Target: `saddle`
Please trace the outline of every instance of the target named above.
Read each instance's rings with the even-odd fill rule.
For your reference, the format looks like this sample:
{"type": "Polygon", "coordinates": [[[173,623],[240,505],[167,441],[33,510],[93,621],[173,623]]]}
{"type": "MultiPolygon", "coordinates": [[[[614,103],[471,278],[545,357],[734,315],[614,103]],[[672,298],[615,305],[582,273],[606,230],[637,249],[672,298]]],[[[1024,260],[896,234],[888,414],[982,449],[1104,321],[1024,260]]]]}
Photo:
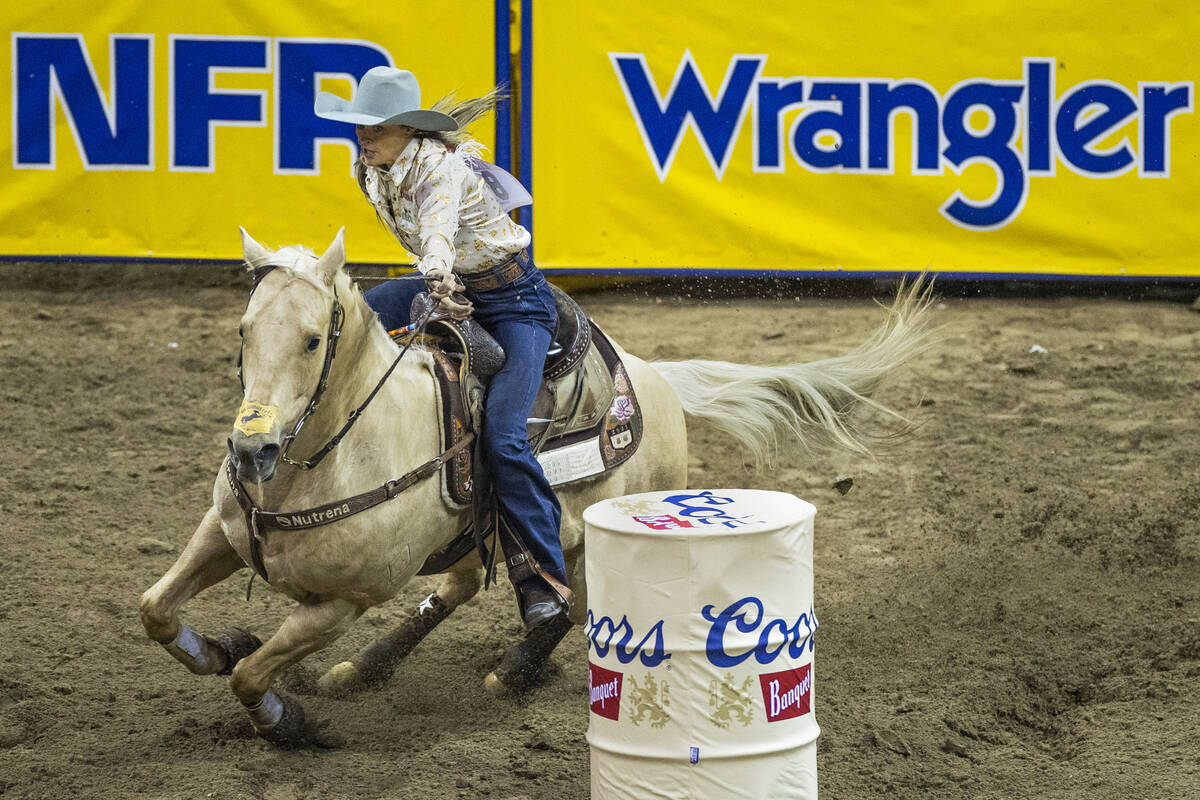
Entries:
{"type": "MultiPolygon", "coordinates": [[[[594,477],[624,462],[635,453],[642,437],[642,416],[630,379],[613,344],[566,293],[551,284],[558,315],[556,330],[543,372],[543,379],[528,424],[529,441],[551,485],[558,486],[594,477]]],[[[432,370],[438,390],[443,443],[447,448],[480,428],[487,382],[504,364],[503,350],[476,321],[443,319],[429,323],[419,341],[432,355],[432,370]]],[[[458,453],[444,471],[443,498],[453,509],[471,508],[474,498],[473,472],[476,462],[475,443],[458,453]]],[[[442,572],[477,547],[470,528],[443,550],[430,556],[419,574],[442,572]]],[[[423,294],[414,299],[411,318],[420,319],[434,302],[423,294]]]]}

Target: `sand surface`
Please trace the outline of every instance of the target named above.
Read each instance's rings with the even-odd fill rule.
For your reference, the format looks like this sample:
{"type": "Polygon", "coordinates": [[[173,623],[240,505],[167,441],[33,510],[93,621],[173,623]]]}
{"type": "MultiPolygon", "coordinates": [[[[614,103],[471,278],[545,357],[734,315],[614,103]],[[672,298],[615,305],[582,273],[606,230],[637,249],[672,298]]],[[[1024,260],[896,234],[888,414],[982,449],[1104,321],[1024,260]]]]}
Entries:
{"type": "MultiPolygon", "coordinates": [[[[690,431],[692,487],[748,487],[789,491],[817,505],[816,574],[819,777],[824,798],[1200,798],[1200,564],[1200,419],[1200,317],[1178,298],[1014,294],[986,297],[955,291],[936,308],[942,341],[886,383],[881,398],[923,423],[914,435],[874,460],[787,452],[767,472],[750,469],[738,444],[700,425],[690,431]],[[831,487],[844,475],[855,480],[845,497],[831,487]]],[[[4,453],[0,482],[0,795],[4,798],[260,798],[267,800],[366,798],[471,798],[573,800],[589,797],[585,638],[576,628],[556,651],[542,685],[520,701],[491,699],[481,681],[520,631],[507,586],[482,594],[446,621],[379,691],[340,701],[304,693],[307,679],[355,653],[410,613],[435,580],[420,578],[282,681],[340,740],[331,748],[280,752],[257,738],[223,677],[194,677],[143,634],[136,598],[170,566],[204,512],[240,395],[233,365],[247,281],[228,267],[42,266],[0,267],[0,428],[4,453]]],[[[595,291],[578,295],[587,311],[633,353],[659,359],[703,358],[766,363],[808,361],[845,352],[883,320],[868,292],[758,298],[716,290],[595,291]]],[[[258,584],[247,602],[245,570],[191,602],[184,618],[207,633],[238,625],[267,636],[286,615],[291,602],[258,584]]]]}

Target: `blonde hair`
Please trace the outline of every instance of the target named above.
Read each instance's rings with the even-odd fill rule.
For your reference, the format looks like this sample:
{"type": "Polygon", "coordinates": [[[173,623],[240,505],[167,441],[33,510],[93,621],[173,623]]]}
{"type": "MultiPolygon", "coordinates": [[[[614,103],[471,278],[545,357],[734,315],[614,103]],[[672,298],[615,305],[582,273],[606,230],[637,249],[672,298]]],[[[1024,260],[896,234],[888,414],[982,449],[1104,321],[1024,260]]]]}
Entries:
{"type": "Polygon", "coordinates": [[[456,131],[443,131],[437,132],[417,131],[415,135],[430,138],[436,138],[451,148],[475,139],[465,128],[482,118],[495,109],[498,103],[508,97],[502,87],[498,85],[482,96],[459,102],[453,92],[443,97],[433,104],[431,110],[447,114],[453,118],[459,126],[456,131]]]}

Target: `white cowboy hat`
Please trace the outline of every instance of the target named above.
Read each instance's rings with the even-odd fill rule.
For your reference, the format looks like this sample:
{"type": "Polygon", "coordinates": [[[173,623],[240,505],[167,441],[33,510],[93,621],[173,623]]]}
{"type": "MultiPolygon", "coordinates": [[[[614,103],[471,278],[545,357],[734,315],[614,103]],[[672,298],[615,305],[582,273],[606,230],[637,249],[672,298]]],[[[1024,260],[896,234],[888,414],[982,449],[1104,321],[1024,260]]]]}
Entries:
{"type": "Polygon", "coordinates": [[[313,111],[320,118],[360,125],[403,125],[425,131],[454,131],[460,126],[449,114],[420,108],[420,88],[414,75],[406,70],[380,66],[368,70],[362,77],[352,100],[348,101],[329,92],[318,92],[313,111]]]}

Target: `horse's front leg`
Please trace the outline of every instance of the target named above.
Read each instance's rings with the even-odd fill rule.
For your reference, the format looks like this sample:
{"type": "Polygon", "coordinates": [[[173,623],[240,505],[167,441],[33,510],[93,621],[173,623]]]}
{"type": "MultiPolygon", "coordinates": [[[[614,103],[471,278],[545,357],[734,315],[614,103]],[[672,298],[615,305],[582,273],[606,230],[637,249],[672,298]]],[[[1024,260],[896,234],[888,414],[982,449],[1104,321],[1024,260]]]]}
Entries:
{"type": "Polygon", "coordinates": [[[205,589],[224,579],[245,565],[229,544],[221,529],[217,510],[210,507],[183,552],[166,574],[141,596],[139,610],[142,623],[149,637],[158,642],[173,656],[195,674],[212,674],[229,671],[236,660],[252,651],[258,640],[243,631],[233,631],[214,640],[201,635],[179,621],[178,611],[185,603],[205,589]]]}
{"type": "Polygon", "coordinates": [[[286,746],[299,746],[311,740],[311,729],[304,724],[304,712],[296,700],[278,694],[271,689],[274,679],[282,669],[325,647],[343,634],[366,608],[345,599],[330,599],[319,602],[301,603],[285,620],[276,633],[255,652],[238,662],[231,674],[231,689],[246,708],[257,732],[271,743],[286,746]]]}
{"type": "Polygon", "coordinates": [[[342,696],[381,684],[391,677],[399,664],[438,624],[449,616],[457,607],[477,594],[482,584],[482,569],[474,566],[462,566],[447,572],[437,590],[422,601],[412,615],[391,633],[379,639],[352,660],[339,663],[330,669],[318,682],[319,691],[330,696],[342,696]]]}

